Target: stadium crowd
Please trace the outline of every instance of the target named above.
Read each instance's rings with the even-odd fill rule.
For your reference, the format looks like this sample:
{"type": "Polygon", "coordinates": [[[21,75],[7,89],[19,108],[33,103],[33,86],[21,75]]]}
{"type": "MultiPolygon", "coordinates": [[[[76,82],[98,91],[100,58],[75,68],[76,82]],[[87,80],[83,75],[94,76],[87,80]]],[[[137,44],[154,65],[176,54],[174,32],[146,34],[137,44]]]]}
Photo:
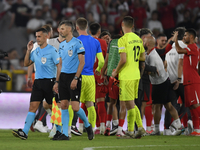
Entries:
{"type": "MultiPolygon", "coordinates": [[[[9,59],[2,60],[6,66],[11,65],[6,69],[21,69],[28,70],[22,64],[29,66],[34,62],[36,67],[35,74],[35,79],[32,90],[30,107],[24,128],[17,131],[13,131],[13,135],[24,139],[28,138],[29,128],[39,130],[42,129],[35,127],[38,121],[43,129],[41,132],[48,132],[43,126],[45,113],[51,115],[51,108],[53,93],[51,89],[60,94],[57,103],[61,110],[63,131],[59,125],[54,126],[49,135],[54,140],[69,140],[71,136],[71,132],[77,135],[81,135],[85,128],[88,134],[88,139],[92,140],[95,134],[101,134],[106,136],[115,135],[119,138],[140,138],[145,135],[160,135],[160,127],[161,109],[163,105],[166,107],[164,135],[181,135],[184,131],[185,135],[200,136],[199,117],[200,113],[199,102],[199,86],[200,80],[198,72],[199,56],[198,40],[200,19],[200,4],[198,0],[194,1],[185,0],[185,1],[152,0],[116,1],[99,1],[95,0],[87,1],[78,0],[72,1],[52,1],[50,6],[44,0],[32,1],[27,4],[21,0],[17,0],[15,4],[8,0],[1,2],[6,10],[0,13],[2,18],[8,15],[12,16],[8,28],[19,27],[24,30],[28,38],[27,52],[23,47],[23,56],[18,63],[17,61],[19,57],[15,49],[9,50],[9,59]],[[47,49],[52,51],[52,62],[47,63],[51,70],[46,73],[41,66],[47,62],[46,58],[41,56],[41,63],[37,56],[43,48],[47,49]],[[43,106],[46,111],[40,112],[37,120],[35,120],[36,111],[44,98],[43,106]],[[123,131],[123,126],[126,114],[127,112],[128,127],[127,131],[123,131]],[[145,114],[147,125],[146,131],[143,127],[142,119],[145,114]],[[79,129],[76,128],[77,117],[79,117],[79,129]],[[96,50],[96,53],[90,51],[91,47],[96,50]],[[64,46],[69,52],[63,52],[64,46]],[[41,86],[47,83],[49,88],[41,86]],[[57,38],[51,39],[52,34],[57,38]],[[75,61],[69,57],[74,56],[75,61]],[[80,108],[77,104],[82,103],[80,108]],[[88,77],[93,76],[95,80],[88,77]],[[36,38],[37,43],[33,44],[36,38]],[[96,42],[87,42],[92,40],[96,42]],[[85,54],[85,60],[82,59],[85,54]],[[91,92],[87,93],[90,88],[91,92]],[[58,46],[55,51],[53,49],[58,46]],[[82,92],[85,87],[87,89],[82,92]],[[88,47],[89,44],[93,46],[88,47]],[[57,66],[57,72],[55,72],[57,66]]],[[[29,69],[27,77],[27,80],[31,89],[31,86],[33,65],[29,69]]],[[[26,81],[23,86],[26,88],[26,81]]],[[[43,56],[48,54],[43,53],[43,56]]]]}

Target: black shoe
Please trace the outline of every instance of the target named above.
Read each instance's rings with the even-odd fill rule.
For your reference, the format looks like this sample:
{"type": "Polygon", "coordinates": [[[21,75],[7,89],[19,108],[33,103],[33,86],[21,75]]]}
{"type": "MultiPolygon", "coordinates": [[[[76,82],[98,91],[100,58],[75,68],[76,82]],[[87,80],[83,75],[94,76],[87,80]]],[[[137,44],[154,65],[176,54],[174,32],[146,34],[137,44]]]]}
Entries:
{"type": "Polygon", "coordinates": [[[71,127],[71,131],[74,135],[81,136],[82,134],[82,133],[78,131],[77,127],[72,125],[71,127]]]}
{"type": "Polygon", "coordinates": [[[94,135],[91,123],[90,126],[86,128],[87,133],[88,135],[88,139],[91,140],[94,138],[94,135]]]}
{"type": "Polygon", "coordinates": [[[66,134],[62,134],[56,139],[54,140],[69,140],[69,136],[64,135],[66,134]]]}
{"type": "Polygon", "coordinates": [[[112,129],[110,132],[110,135],[115,135],[116,134],[118,129],[118,125],[114,126],[113,124],[112,129]]]}
{"type": "Polygon", "coordinates": [[[18,131],[13,130],[12,132],[15,137],[18,137],[24,140],[26,140],[28,137],[24,132],[22,129],[18,129],[18,131]]]}
{"type": "Polygon", "coordinates": [[[49,140],[57,140],[57,139],[62,133],[58,131],[55,132],[57,133],[53,136],[54,137],[49,140]]]}

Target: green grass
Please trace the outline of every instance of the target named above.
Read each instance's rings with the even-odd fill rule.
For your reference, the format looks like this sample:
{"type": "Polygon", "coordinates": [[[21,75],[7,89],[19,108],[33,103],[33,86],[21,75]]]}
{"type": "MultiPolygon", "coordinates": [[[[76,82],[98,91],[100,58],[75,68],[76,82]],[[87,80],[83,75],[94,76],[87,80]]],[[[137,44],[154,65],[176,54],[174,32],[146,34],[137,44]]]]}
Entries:
{"type": "Polygon", "coordinates": [[[94,140],[89,141],[85,132],[82,136],[77,136],[73,135],[70,141],[53,141],[48,138],[48,134],[36,132],[29,132],[29,136],[27,140],[22,140],[13,136],[11,130],[0,130],[0,150],[82,150],[85,148],[94,147],[89,149],[84,149],[87,150],[133,150],[188,150],[200,150],[200,137],[195,137],[180,135],[182,136],[146,136],[140,139],[118,139],[114,136],[110,136],[108,137],[100,135],[96,135],[94,140]]]}

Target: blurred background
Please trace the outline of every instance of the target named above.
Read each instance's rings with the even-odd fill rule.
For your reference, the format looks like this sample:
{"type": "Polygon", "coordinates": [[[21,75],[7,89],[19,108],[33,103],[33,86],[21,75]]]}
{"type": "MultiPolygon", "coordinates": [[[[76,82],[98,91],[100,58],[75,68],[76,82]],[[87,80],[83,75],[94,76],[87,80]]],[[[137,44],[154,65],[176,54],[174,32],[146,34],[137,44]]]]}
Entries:
{"type": "MultiPolygon", "coordinates": [[[[169,39],[171,34],[175,28],[181,26],[187,28],[194,28],[200,37],[200,0],[0,0],[0,52],[8,52],[8,57],[0,60],[2,70],[0,71],[9,75],[12,81],[0,83],[0,89],[9,92],[29,92],[32,90],[26,87],[27,75],[26,77],[27,67],[23,67],[23,61],[26,50],[26,46],[29,40],[35,41],[35,31],[44,24],[51,24],[54,31],[54,36],[58,36],[57,27],[60,21],[64,19],[67,19],[75,22],[78,17],[85,17],[89,23],[94,22],[99,22],[103,30],[108,30],[112,35],[120,33],[121,30],[120,25],[124,16],[131,15],[135,20],[135,29],[136,31],[142,28],[151,28],[156,38],[159,33],[165,33],[169,39]]],[[[200,40],[198,40],[197,45],[200,46],[200,40]]],[[[75,30],[74,36],[78,36],[75,30]]]]}

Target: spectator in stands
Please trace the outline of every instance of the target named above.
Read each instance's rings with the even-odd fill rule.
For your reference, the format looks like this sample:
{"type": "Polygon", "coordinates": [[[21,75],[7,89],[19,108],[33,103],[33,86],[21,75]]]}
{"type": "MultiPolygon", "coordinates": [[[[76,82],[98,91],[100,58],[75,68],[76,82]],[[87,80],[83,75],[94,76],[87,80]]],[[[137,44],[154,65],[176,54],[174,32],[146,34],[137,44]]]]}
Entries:
{"type": "Polygon", "coordinates": [[[44,4],[44,0],[37,0],[37,2],[35,2],[31,5],[33,6],[29,8],[32,8],[32,15],[35,16],[37,8],[38,9],[42,9],[42,8],[44,4]]]}
{"type": "Polygon", "coordinates": [[[95,22],[94,17],[92,12],[88,12],[87,14],[87,18],[86,16],[88,23],[89,24],[90,24],[94,22],[95,22]]]}
{"type": "Polygon", "coordinates": [[[147,19],[150,19],[151,15],[150,8],[148,3],[147,0],[142,0],[141,5],[144,9],[145,8],[147,16],[147,19]]]}
{"type": "Polygon", "coordinates": [[[76,17],[77,10],[75,10],[73,6],[73,1],[72,0],[68,0],[67,5],[67,7],[62,9],[62,12],[61,12],[64,17],[64,19],[73,21],[74,23],[76,19],[76,17]]]}
{"type": "Polygon", "coordinates": [[[90,10],[93,14],[94,18],[95,21],[99,22],[100,20],[100,18],[99,13],[100,15],[103,11],[103,7],[102,6],[98,1],[99,0],[88,0],[86,4],[85,5],[85,9],[88,13],[90,10]]]}
{"type": "Polygon", "coordinates": [[[43,19],[47,19],[51,17],[50,12],[50,8],[48,4],[43,4],[42,9],[43,19]]]}
{"type": "Polygon", "coordinates": [[[78,14],[85,14],[85,8],[86,0],[73,0],[73,5],[75,9],[80,13],[78,14]]]}
{"type": "Polygon", "coordinates": [[[8,53],[8,59],[9,59],[11,64],[10,69],[13,70],[20,68],[19,67],[19,56],[17,50],[14,48],[13,48],[9,50],[8,53]]]}
{"type": "Polygon", "coordinates": [[[156,38],[158,35],[158,34],[163,33],[163,28],[162,24],[158,19],[158,12],[157,11],[153,11],[152,13],[151,20],[148,21],[147,27],[152,31],[156,38]]]}
{"type": "Polygon", "coordinates": [[[31,40],[35,41],[35,31],[45,24],[44,18],[43,20],[42,17],[42,11],[41,9],[37,9],[35,15],[35,17],[29,20],[27,24],[27,32],[29,36],[29,41],[31,40]]]}
{"type": "Polygon", "coordinates": [[[194,28],[194,18],[192,18],[191,11],[189,10],[185,10],[184,13],[184,18],[182,22],[181,22],[176,26],[181,27],[185,27],[186,29],[190,28],[194,28]]]}
{"type": "Polygon", "coordinates": [[[106,13],[102,13],[100,19],[100,23],[102,31],[103,30],[108,30],[107,16],[107,14],[106,13]]]}
{"type": "Polygon", "coordinates": [[[183,21],[184,17],[184,10],[185,10],[187,5],[189,1],[189,0],[184,1],[186,2],[181,3],[176,6],[176,11],[177,17],[176,24],[177,24],[183,21]]]}
{"type": "Polygon", "coordinates": [[[121,24],[124,18],[128,13],[127,8],[122,5],[121,4],[118,8],[118,10],[119,16],[115,18],[115,33],[118,34],[120,33],[121,29],[121,24]]]}
{"type": "Polygon", "coordinates": [[[136,31],[138,29],[144,28],[146,24],[147,14],[146,15],[146,10],[143,6],[142,8],[142,4],[140,0],[134,0],[133,4],[129,7],[131,11],[130,10],[130,15],[134,18],[136,31]]]}
{"type": "Polygon", "coordinates": [[[164,32],[167,36],[168,38],[171,37],[171,33],[173,33],[175,26],[175,20],[174,16],[176,15],[174,15],[175,9],[175,4],[171,2],[172,3],[168,3],[168,0],[161,0],[161,1],[158,6],[157,9],[159,13],[160,20],[163,26],[164,32]]]}
{"type": "Polygon", "coordinates": [[[11,8],[12,15],[11,20],[11,22],[9,26],[10,29],[13,25],[14,24],[18,27],[26,27],[26,25],[28,21],[31,16],[31,10],[28,6],[24,4],[22,0],[17,0],[16,3],[13,4],[11,8]]]}
{"type": "Polygon", "coordinates": [[[111,1],[109,5],[107,10],[108,12],[108,24],[110,24],[114,25],[115,23],[115,18],[119,16],[117,9],[117,4],[118,6],[117,1],[111,1]]]}
{"type": "MultiPolygon", "coordinates": [[[[25,74],[18,74],[16,75],[15,90],[18,91],[25,91],[26,87],[26,79],[25,74]]],[[[19,61],[19,66],[17,70],[22,70],[26,72],[28,68],[29,67],[24,67],[24,58],[21,58],[19,61]]]]}

